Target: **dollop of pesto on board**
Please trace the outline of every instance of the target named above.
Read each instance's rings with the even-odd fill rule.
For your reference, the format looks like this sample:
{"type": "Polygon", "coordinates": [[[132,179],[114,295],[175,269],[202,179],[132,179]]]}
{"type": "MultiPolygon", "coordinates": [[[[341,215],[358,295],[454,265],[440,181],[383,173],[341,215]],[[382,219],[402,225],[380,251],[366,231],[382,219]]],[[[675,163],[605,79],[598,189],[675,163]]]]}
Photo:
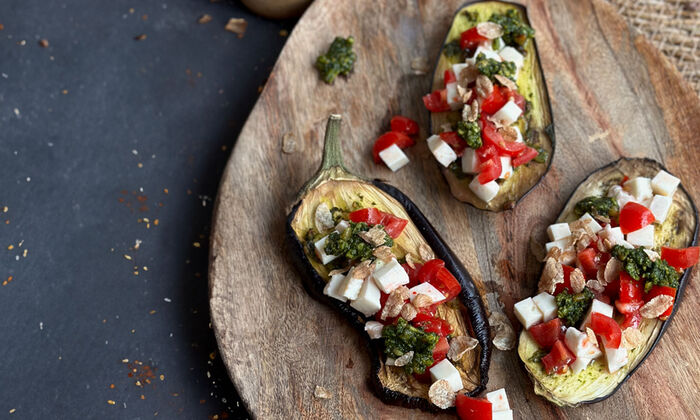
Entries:
{"type": "Polygon", "coordinates": [[[320,55],[316,61],[316,67],[323,81],[331,85],[338,75],[347,76],[353,70],[355,62],[357,58],[356,54],[353,50],[354,38],[350,36],[346,38],[336,37],[325,54],[320,55]]]}
{"type": "Polygon", "coordinates": [[[414,352],[413,356],[410,362],[403,367],[408,374],[419,373],[424,373],[427,368],[433,364],[433,351],[436,345],[439,340],[439,336],[435,333],[429,333],[411,325],[404,318],[399,318],[398,322],[394,325],[388,325],[383,328],[382,335],[385,341],[385,348],[384,352],[387,357],[398,358],[410,351],[414,352]]]}
{"type": "Polygon", "coordinates": [[[647,292],[655,285],[678,288],[679,284],[680,274],[664,260],[659,258],[653,262],[642,247],[632,249],[626,248],[620,245],[615,245],[611,251],[612,256],[623,262],[623,269],[635,280],[645,280],[645,292],[647,292]]]}

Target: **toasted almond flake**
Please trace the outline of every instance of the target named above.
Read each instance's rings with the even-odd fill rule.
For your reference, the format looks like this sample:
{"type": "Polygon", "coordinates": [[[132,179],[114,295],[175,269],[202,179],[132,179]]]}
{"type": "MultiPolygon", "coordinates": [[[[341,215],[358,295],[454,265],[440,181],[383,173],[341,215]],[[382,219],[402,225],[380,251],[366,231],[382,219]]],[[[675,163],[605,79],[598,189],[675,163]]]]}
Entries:
{"type": "Polygon", "coordinates": [[[410,351],[395,359],[394,363],[394,367],[395,366],[401,367],[407,365],[412,359],[414,355],[414,351],[410,351]]]}
{"type": "Polygon", "coordinates": [[[426,262],[435,258],[435,255],[432,250],[427,244],[423,243],[422,242],[418,249],[418,253],[420,258],[424,261],[426,262]]]}
{"type": "Polygon", "coordinates": [[[333,395],[325,388],[317,385],[315,388],[314,393],[314,397],[315,397],[319,399],[328,399],[332,398],[333,395]]]}
{"type": "Polygon", "coordinates": [[[485,98],[489,96],[493,90],[493,84],[487,76],[480,74],[476,79],[476,85],[475,89],[478,96],[482,98],[485,98]]]}
{"type": "Polygon", "coordinates": [[[505,141],[511,142],[515,142],[516,141],[518,137],[517,132],[515,128],[511,126],[507,126],[509,127],[504,127],[498,130],[499,134],[501,134],[501,135],[505,141]]]}
{"type": "Polygon", "coordinates": [[[570,274],[570,282],[574,293],[580,293],[584,288],[586,284],[586,280],[584,275],[579,268],[575,268],[570,274]]]}
{"type": "Polygon", "coordinates": [[[470,104],[465,104],[463,109],[462,116],[463,120],[468,122],[472,122],[476,121],[479,117],[480,110],[479,101],[474,101],[470,104]]]}
{"type": "Polygon", "coordinates": [[[348,271],[351,267],[349,265],[348,267],[331,270],[328,274],[329,277],[331,277],[337,274],[342,274],[348,271]]]}
{"type": "Polygon", "coordinates": [[[493,312],[489,318],[489,323],[492,329],[492,335],[493,337],[492,342],[497,349],[504,351],[512,350],[515,346],[516,342],[516,334],[507,316],[501,312],[493,312]]]}
{"type": "Polygon", "coordinates": [[[395,317],[399,315],[405,303],[405,301],[409,296],[408,288],[404,286],[400,286],[392,291],[389,295],[380,315],[380,319],[384,320],[395,317]]]}
{"type": "Polygon", "coordinates": [[[351,278],[364,279],[368,277],[371,273],[371,261],[366,260],[353,267],[348,274],[351,278]]]}
{"type": "Polygon", "coordinates": [[[213,19],[211,15],[207,14],[204,14],[198,18],[197,22],[200,24],[205,24],[211,22],[213,19]]]}
{"type": "Polygon", "coordinates": [[[501,85],[511,90],[516,91],[518,90],[516,83],[514,82],[510,79],[506,77],[499,74],[497,74],[493,76],[501,85]]]}
{"type": "Polygon", "coordinates": [[[124,256],[124,258],[128,260],[132,260],[132,257],[126,254],[122,255],[124,256]]]}
{"type": "Polygon", "coordinates": [[[383,325],[382,323],[375,321],[366,321],[364,329],[368,335],[372,339],[378,339],[382,337],[383,325]]]}
{"type": "Polygon", "coordinates": [[[639,329],[635,328],[627,327],[622,333],[622,341],[621,345],[625,348],[630,350],[635,348],[642,344],[644,340],[644,336],[639,329]]]}
{"type": "Polygon", "coordinates": [[[225,27],[225,30],[229,31],[237,34],[238,38],[243,38],[247,27],[247,20],[240,18],[230,18],[225,27]]]}
{"type": "Polygon", "coordinates": [[[503,35],[503,28],[499,24],[492,22],[482,22],[476,25],[478,35],[482,36],[492,40],[497,38],[503,35]]]}
{"type": "Polygon", "coordinates": [[[316,208],[315,213],[315,226],[318,232],[322,233],[333,228],[335,225],[332,214],[328,206],[325,202],[321,202],[316,208]]]}
{"type": "Polygon", "coordinates": [[[282,140],[282,152],[286,154],[291,154],[295,152],[296,150],[296,141],[292,133],[288,132],[283,135],[282,140]]]}
{"type": "Polygon", "coordinates": [[[414,57],[411,61],[411,69],[415,75],[423,75],[427,74],[430,70],[430,66],[426,57],[414,57]]]}
{"type": "Polygon", "coordinates": [[[407,253],[405,256],[406,263],[411,269],[415,269],[415,263],[417,262],[415,258],[412,253],[407,253]]]}
{"type": "Polygon", "coordinates": [[[459,75],[457,75],[458,86],[465,88],[470,84],[475,81],[480,74],[477,67],[472,65],[468,65],[460,71],[459,75]]]}
{"type": "Polygon", "coordinates": [[[622,264],[619,260],[614,257],[612,257],[606,264],[604,271],[604,277],[605,285],[612,283],[615,279],[619,278],[620,273],[622,269],[622,264]]]}
{"type": "Polygon", "coordinates": [[[416,316],[418,312],[416,308],[413,304],[409,303],[406,303],[401,310],[400,315],[403,318],[408,321],[409,321],[413,320],[416,316]]]}
{"type": "Polygon", "coordinates": [[[425,294],[419,293],[414,299],[412,303],[414,307],[419,308],[421,308],[426,307],[431,305],[433,301],[431,297],[425,294]]]}
{"type": "Polygon", "coordinates": [[[378,246],[384,244],[386,239],[386,233],[382,228],[377,225],[375,225],[367,231],[357,234],[366,242],[374,246],[378,246]]]}
{"type": "Polygon", "coordinates": [[[674,297],[666,295],[660,295],[653,298],[648,302],[640,308],[640,313],[643,318],[652,319],[659,317],[662,314],[673,305],[674,297]]]}
{"type": "Polygon", "coordinates": [[[598,341],[594,331],[589,327],[586,327],[586,332],[589,342],[597,345],[598,341]]]}
{"type": "Polygon", "coordinates": [[[390,247],[383,245],[374,249],[373,254],[373,256],[385,263],[390,261],[394,258],[394,254],[392,252],[390,247]]]}
{"type": "Polygon", "coordinates": [[[107,403],[111,405],[115,405],[117,403],[113,400],[107,400],[107,403]]]}
{"type": "Polygon", "coordinates": [[[141,34],[134,37],[134,40],[141,41],[146,39],[147,37],[147,35],[145,34],[141,34]]]}
{"type": "Polygon", "coordinates": [[[464,87],[458,84],[457,87],[457,92],[462,102],[466,105],[473,93],[471,89],[464,87]]]}
{"type": "Polygon", "coordinates": [[[545,257],[541,261],[546,261],[551,258],[557,261],[559,261],[561,257],[562,253],[562,251],[559,247],[555,246],[553,246],[547,253],[545,257]]]}
{"type": "Polygon", "coordinates": [[[456,336],[450,340],[449,345],[449,349],[447,355],[448,358],[453,361],[459,361],[467,352],[472,350],[476,348],[479,343],[477,339],[469,336],[456,336]]]}
{"type": "Polygon", "coordinates": [[[442,409],[446,409],[455,405],[456,393],[451,388],[447,380],[441,378],[430,386],[428,395],[431,403],[442,409]]]}
{"type": "Polygon", "coordinates": [[[597,280],[588,280],[586,283],[586,287],[587,287],[593,291],[600,293],[602,293],[605,289],[605,287],[597,280]]]}
{"type": "Polygon", "coordinates": [[[539,292],[546,292],[552,294],[555,289],[557,284],[564,282],[564,275],[562,265],[553,258],[547,258],[544,269],[538,285],[539,292]]]}

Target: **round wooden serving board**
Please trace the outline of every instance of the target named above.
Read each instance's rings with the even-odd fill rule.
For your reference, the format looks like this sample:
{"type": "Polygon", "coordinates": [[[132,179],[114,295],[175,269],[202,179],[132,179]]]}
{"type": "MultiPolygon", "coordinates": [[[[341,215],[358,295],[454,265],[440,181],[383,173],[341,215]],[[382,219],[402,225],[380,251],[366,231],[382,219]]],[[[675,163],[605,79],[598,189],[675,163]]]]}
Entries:
{"type": "MultiPolygon", "coordinates": [[[[210,301],[213,324],[222,356],[245,405],[257,418],[415,418],[432,416],[425,412],[382,404],[368,388],[369,362],[361,334],[345,324],[337,313],[308,296],[284,249],[285,217],[299,189],[320,164],[324,126],[329,113],[342,113],[345,163],[353,173],[386,179],[401,189],[421,208],[476,279],[501,300],[512,321],[512,303],[533,293],[541,268],[531,252],[531,240],[544,242],[546,226],[554,220],[574,188],[589,172],[622,156],[649,157],[665,163],[697,200],[700,175],[700,100],[669,62],[641,36],[635,35],[609,5],[600,0],[538,1],[527,2],[553,107],[557,144],[553,165],[543,181],[514,210],[496,214],[476,210],[453,199],[425,143],[429,116],[420,99],[430,88],[432,74],[414,75],[411,60],[422,56],[433,64],[459,1],[354,1],[316,0],[297,24],[238,140],[219,188],[211,246],[210,301]],[[407,152],[412,162],[395,174],[371,161],[371,146],[396,113],[415,118],[422,127],[418,144],[407,152]],[[337,35],[354,35],[358,57],[353,75],[329,85],[322,83],[312,63],[337,35]],[[334,396],[324,401],[313,397],[316,385],[326,387],[334,396]],[[283,136],[296,140],[296,153],[282,153],[283,136]]],[[[678,314],[659,346],[621,390],[603,403],[572,409],[560,409],[536,396],[515,352],[494,351],[488,389],[505,387],[516,418],[693,418],[700,407],[700,326],[694,316],[700,301],[700,286],[695,275],[687,288],[678,314]]]]}

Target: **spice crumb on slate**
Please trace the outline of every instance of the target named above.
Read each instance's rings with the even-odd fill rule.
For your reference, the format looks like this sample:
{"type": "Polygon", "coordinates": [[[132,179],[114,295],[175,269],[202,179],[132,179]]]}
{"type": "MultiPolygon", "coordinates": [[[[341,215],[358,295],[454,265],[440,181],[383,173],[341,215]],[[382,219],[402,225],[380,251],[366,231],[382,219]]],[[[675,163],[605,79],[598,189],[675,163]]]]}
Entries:
{"type": "Polygon", "coordinates": [[[66,89],[64,89],[60,92],[65,95],[69,94],[68,93],[68,90],[66,89]]]}
{"type": "Polygon", "coordinates": [[[148,37],[147,36],[146,34],[141,34],[134,37],[134,40],[139,41],[144,40],[148,37]]]}
{"type": "Polygon", "coordinates": [[[211,22],[213,19],[211,15],[207,14],[203,14],[202,16],[198,18],[197,22],[200,24],[205,24],[211,22]]]}
{"type": "Polygon", "coordinates": [[[49,41],[45,39],[40,39],[38,42],[39,46],[41,46],[43,48],[47,48],[49,45],[49,41]]]}
{"type": "Polygon", "coordinates": [[[111,405],[115,405],[117,403],[113,400],[108,400],[107,403],[111,405]]]}
{"type": "Polygon", "coordinates": [[[228,22],[225,27],[226,30],[237,34],[238,38],[243,38],[247,27],[247,20],[240,18],[230,18],[228,22]]]}
{"type": "Polygon", "coordinates": [[[288,36],[289,32],[287,31],[289,30],[283,29],[279,31],[279,35],[283,37],[284,37],[288,36]]]}
{"type": "Polygon", "coordinates": [[[4,30],[4,25],[2,24],[0,24],[0,31],[4,30]]]}

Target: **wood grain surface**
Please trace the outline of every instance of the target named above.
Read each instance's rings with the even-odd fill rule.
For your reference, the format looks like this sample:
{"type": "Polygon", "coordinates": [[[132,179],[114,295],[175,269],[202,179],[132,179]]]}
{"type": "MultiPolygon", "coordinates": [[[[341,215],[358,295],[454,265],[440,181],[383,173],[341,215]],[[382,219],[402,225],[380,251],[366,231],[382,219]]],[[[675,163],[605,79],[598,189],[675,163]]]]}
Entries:
{"type": "MultiPolygon", "coordinates": [[[[391,116],[399,113],[416,119],[422,127],[421,140],[427,138],[428,117],[419,98],[430,89],[432,74],[414,75],[410,61],[421,56],[433,64],[458,1],[348,1],[316,0],[297,24],[238,140],[227,167],[218,193],[210,260],[210,301],[213,325],[225,363],[246,407],[258,418],[414,418],[433,416],[417,410],[384,405],[370,391],[367,383],[369,364],[362,337],[334,312],[307,295],[283,248],[285,216],[298,190],[319,166],[324,125],[329,113],[342,113],[345,163],[353,173],[385,179],[402,189],[425,213],[478,282],[501,301],[514,324],[512,304],[533,292],[541,266],[531,254],[531,241],[544,242],[546,226],[554,220],[576,185],[591,171],[622,156],[652,157],[662,162],[681,178],[693,198],[698,199],[700,100],[669,62],[643,38],[632,32],[610,6],[600,0],[526,1],[536,36],[553,109],[558,146],[553,165],[544,180],[514,210],[495,214],[480,211],[454,200],[423,140],[407,152],[412,162],[395,174],[371,161],[372,141],[388,127],[391,116]],[[321,83],[312,63],[336,35],[355,35],[358,58],[354,74],[329,86],[321,83]],[[326,401],[312,397],[316,385],[326,387],[334,396],[326,401]],[[281,152],[285,134],[297,141],[295,154],[281,152]]],[[[624,418],[695,418],[700,407],[700,326],[693,318],[700,299],[696,270],[673,323],[655,351],[621,390],[603,403],[563,410],[536,396],[515,352],[494,351],[488,389],[505,387],[516,418],[571,419],[624,418]]]]}

